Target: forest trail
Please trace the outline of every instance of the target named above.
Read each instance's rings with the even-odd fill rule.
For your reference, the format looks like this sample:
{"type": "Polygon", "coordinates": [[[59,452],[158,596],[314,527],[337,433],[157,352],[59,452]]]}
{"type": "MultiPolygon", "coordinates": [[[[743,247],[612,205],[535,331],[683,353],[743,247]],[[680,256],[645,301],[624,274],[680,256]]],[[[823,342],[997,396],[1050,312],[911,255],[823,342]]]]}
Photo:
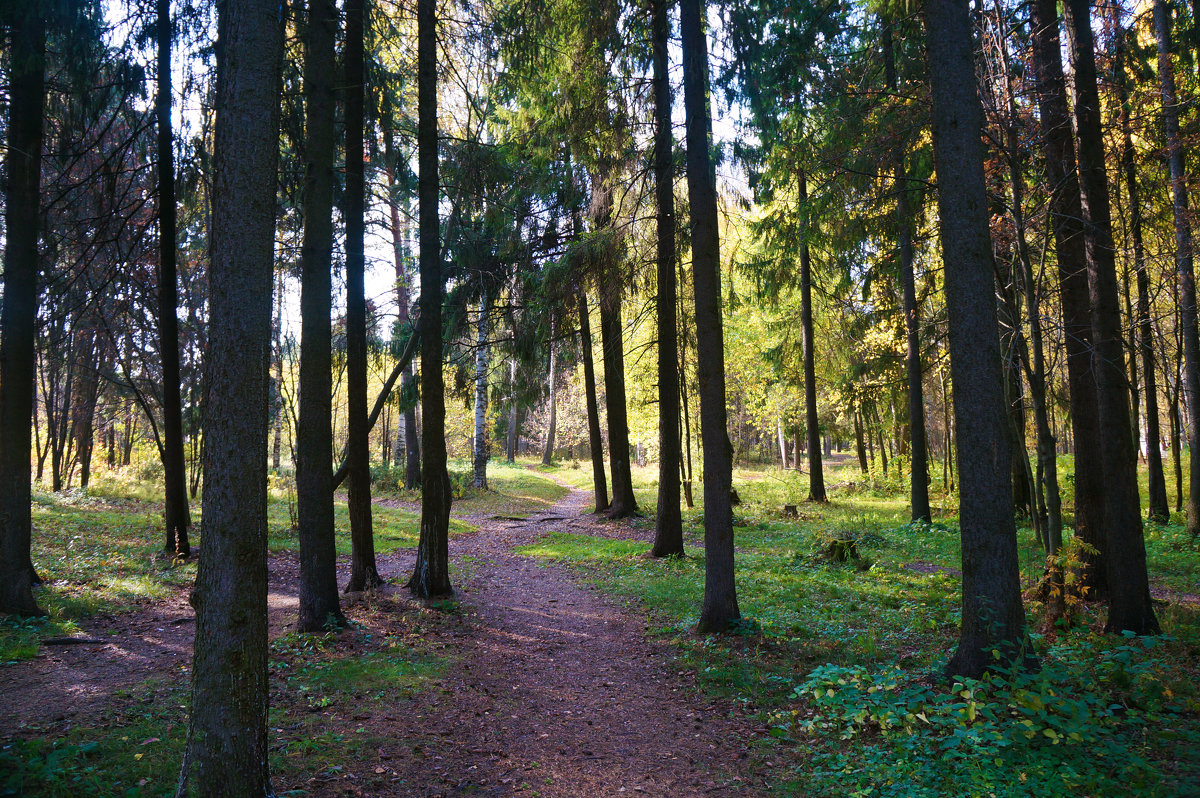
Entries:
{"type": "MultiPolygon", "coordinates": [[[[600,522],[590,515],[591,494],[575,489],[550,508],[520,521],[469,517],[480,531],[451,540],[451,559],[470,563],[468,579],[457,587],[465,622],[455,629],[450,652],[457,662],[443,681],[446,694],[416,696],[420,709],[403,711],[393,727],[396,738],[427,741],[418,757],[388,764],[404,783],[421,786],[396,793],[417,796],[483,795],[594,796],[639,795],[661,796],[756,795],[766,786],[750,776],[746,745],[752,726],[729,703],[711,700],[700,692],[690,675],[680,672],[668,651],[647,639],[645,618],[582,586],[558,566],[545,565],[511,551],[551,531],[630,536],[628,525],[600,522]]],[[[393,559],[411,562],[412,552],[398,552],[393,559]]],[[[403,567],[389,563],[389,573],[403,567]]]]}

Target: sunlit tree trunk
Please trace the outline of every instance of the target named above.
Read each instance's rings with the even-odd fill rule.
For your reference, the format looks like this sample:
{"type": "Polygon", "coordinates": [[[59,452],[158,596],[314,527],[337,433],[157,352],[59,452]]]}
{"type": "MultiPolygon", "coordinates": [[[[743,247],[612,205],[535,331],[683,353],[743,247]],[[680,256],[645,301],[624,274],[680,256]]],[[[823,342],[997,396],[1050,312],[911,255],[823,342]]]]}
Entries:
{"type": "MultiPolygon", "coordinates": [[[[580,323],[582,359],[584,364],[585,396],[587,409],[589,442],[593,474],[595,501],[595,513],[604,512],[609,506],[603,447],[599,415],[593,359],[593,343],[590,324],[590,313],[586,295],[581,289],[578,294],[578,310],[580,323]]],[[[511,442],[515,438],[516,412],[514,403],[510,424],[510,446],[515,446],[511,442]]],[[[515,381],[515,360],[514,362],[514,383],[515,381]]]]}

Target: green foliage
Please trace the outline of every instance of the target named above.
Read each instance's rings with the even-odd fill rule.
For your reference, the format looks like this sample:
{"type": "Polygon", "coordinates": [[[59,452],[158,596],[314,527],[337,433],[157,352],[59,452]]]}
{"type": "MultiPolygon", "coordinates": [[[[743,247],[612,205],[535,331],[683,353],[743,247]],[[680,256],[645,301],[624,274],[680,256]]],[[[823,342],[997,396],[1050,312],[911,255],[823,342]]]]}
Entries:
{"type": "Polygon", "coordinates": [[[842,745],[817,744],[809,783],[821,791],[857,795],[1013,795],[1118,794],[1134,789],[1141,794],[1168,794],[1173,788],[1153,762],[1155,749],[1166,744],[1193,755],[1200,740],[1200,729],[1184,720],[1189,708],[1174,698],[1159,676],[1165,667],[1163,645],[1153,638],[1131,638],[1120,644],[1094,637],[1050,649],[1041,671],[1006,673],[944,685],[930,685],[895,665],[874,672],[862,666],[821,665],[793,690],[800,707],[778,714],[772,732],[784,738],[842,740],[842,745]]]}

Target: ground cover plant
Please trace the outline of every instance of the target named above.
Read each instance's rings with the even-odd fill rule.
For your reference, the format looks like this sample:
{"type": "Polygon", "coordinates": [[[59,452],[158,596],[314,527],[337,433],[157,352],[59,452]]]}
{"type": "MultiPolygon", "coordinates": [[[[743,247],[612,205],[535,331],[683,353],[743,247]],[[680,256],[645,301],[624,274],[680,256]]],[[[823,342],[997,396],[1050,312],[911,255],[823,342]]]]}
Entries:
{"type": "MultiPolygon", "coordinates": [[[[1160,603],[1163,637],[1110,637],[1099,632],[1103,609],[1086,604],[1073,624],[1051,625],[1035,638],[1042,665],[1036,673],[998,671],[983,680],[947,681],[939,675],[956,639],[959,609],[959,541],[951,504],[934,523],[906,522],[903,493],[834,489],[827,504],[800,504],[797,518],[783,517],[782,506],[798,502],[804,480],[775,470],[741,472],[734,482],[744,500],[735,517],[739,595],[744,619],[740,636],[697,639],[691,634],[703,589],[704,572],[696,522],[699,512],[685,513],[690,550],[683,560],[650,561],[643,541],[551,533],[521,551],[544,561],[568,564],[607,591],[647,607],[659,635],[673,643],[707,688],[754,705],[773,734],[796,753],[793,775],[779,786],[786,793],[821,795],[1014,795],[1115,794],[1132,788],[1145,795],[1192,795],[1200,772],[1200,602],[1194,593],[1197,552],[1178,524],[1147,528],[1154,588],[1176,597],[1160,603]],[[829,558],[828,540],[854,540],[857,555],[845,562],[829,558]]],[[[1031,588],[1041,578],[1044,558],[1028,530],[1023,530],[1022,583],[1031,588]]],[[[857,464],[834,469],[834,484],[856,482],[857,464]]],[[[1040,606],[1030,602],[1031,623],[1037,626],[1040,606]]]]}

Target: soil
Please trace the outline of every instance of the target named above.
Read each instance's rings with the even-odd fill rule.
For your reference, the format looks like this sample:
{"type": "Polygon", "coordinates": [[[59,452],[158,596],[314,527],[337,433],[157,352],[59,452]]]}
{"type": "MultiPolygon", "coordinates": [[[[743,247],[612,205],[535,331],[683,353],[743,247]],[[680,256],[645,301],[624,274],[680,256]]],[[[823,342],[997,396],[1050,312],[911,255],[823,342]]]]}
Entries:
{"type": "MultiPolygon", "coordinates": [[[[457,612],[451,621],[430,625],[452,662],[436,689],[422,691],[376,715],[327,713],[329,722],[386,741],[363,760],[292,786],[313,795],[488,796],[659,796],[760,795],[770,786],[761,773],[753,776],[748,741],[763,730],[746,705],[707,697],[664,645],[647,638],[645,614],[600,595],[567,572],[512,552],[549,531],[643,538],[649,533],[626,524],[600,521],[589,514],[591,494],[574,489],[550,509],[521,520],[467,516],[480,531],[451,539],[451,557],[467,564],[465,580],[457,585],[457,612]]],[[[60,733],[72,725],[87,726],[122,699],[116,692],[155,677],[177,675],[189,665],[194,624],[184,594],[134,613],[94,618],[84,624],[87,637],[111,639],[107,644],[43,647],[37,659],[4,669],[0,697],[0,736],[60,733]]],[[[271,557],[269,605],[271,636],[283,634],[295,620],[297,563],[293,554],[271,557]]],[[[356,600],[395,627],[431,611],[392,586],[366,596],[351,597],[347,612],[354,618],[356,600]]],[[[411,572],[414,550],[379,557],[380,573],[397,577],[411,572]]]]}

